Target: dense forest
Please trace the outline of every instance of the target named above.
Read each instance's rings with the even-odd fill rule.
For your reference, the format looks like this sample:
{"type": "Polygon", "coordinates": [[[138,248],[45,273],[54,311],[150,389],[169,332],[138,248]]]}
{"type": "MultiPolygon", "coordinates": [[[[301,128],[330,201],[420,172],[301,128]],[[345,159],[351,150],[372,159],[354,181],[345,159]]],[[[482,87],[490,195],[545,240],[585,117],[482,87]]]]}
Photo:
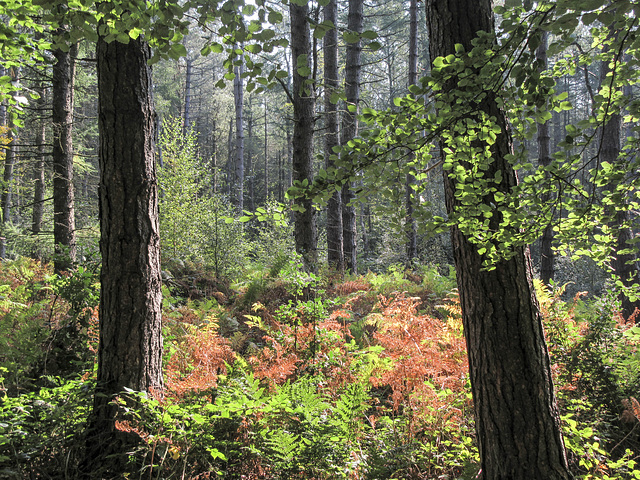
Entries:
{"type": "Polygon", "coordinates": [[[2,0],[0,6],[0,165],[0,479],[441,479],[640,479],[640,280],[637,250],[640,228],[640,98],[640,29],[636,2],[624,0],[390,0],[187,1],[2,0]]]}

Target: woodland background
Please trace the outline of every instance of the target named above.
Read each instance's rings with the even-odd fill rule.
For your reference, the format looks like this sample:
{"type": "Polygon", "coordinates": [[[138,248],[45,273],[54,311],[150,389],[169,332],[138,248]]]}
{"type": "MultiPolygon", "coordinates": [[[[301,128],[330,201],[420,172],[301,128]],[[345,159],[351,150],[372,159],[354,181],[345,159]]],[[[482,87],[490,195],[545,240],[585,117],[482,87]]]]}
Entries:
{"type": "MultiPolygon", "coordinates": [[[[500,91],[514,137],[514,163],[523,187],[496,208],[513,223],[495,232],[482,222],[483,180],[452,170],[439,120],[447,109],[436,94],[459,57],[432,62],[425,9],[417,2],[226,3],[215,22],[202,22],[203,11],[189,5],[161,5],[152,44],[154,116],[161,258],[164,393],[128,388],[113,400],[119,406],[114,428],[135,438],[109,457],[130,478],[363,478],[374,479],[479,478],[480,465],[463,323],[449,227],[455,223],[471,237],[489,269],[519,245],[529,244],[569,466],[577,478],[640,478],[638,442],[640,363],[638,355],[636,244],[638,224],[636,5],[632,2],[584,2],[569,8],[561,2],[494,5],[497,39],[490,62],[498,72],[481,73],[469,92],[500,91]],[[469,209],[458,219],[446,212],[443,168],[471,185],[469,209]],[[304,7],[309,51],[291,51],[305,43],[294,39],[293,5],[304,7]],[[305,162],[301,161],[299,102],[308,101],[305,162]],[[330,21],[327,6],[333,5],[337,16],[330,21]]],[[[6,24],[2,69],[2,244],[0,250],[0,475],[9,478],[80,478],[86,448],[85,423],[91,412],[97,373],[101,254],[98,72],[95,41],[62,6],[2,3],[6,24]],[[47,18],[64,18],[47,26],[47,18]]],[[[128,45],[141,33],[129,24],[122,39],[116,26],[102,37],[128,45]]],[[[467,142],[496,136],[489,121],[487,132],[456,130],[467,142]]],[[[107,468],[94,478],[119,478],[107,468]]]]}

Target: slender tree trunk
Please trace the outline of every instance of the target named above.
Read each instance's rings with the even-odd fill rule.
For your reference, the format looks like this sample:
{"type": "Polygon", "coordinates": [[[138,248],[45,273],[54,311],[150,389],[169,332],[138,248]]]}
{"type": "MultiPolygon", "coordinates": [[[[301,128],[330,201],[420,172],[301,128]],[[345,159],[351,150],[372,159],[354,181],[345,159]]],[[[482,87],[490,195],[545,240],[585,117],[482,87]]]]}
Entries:
{"type": "MultiPolygon", "coordinates": [[[[46,148],[46,118],[42,112],[38,122],[38,128],[36,138],[37,159],[33,166],[33,171],[34,193],[32,215],[32,227],[31,231],[32,235],[38,235],[42,228],[45,191],[45,170],[46,148]]],[[[47,89],[44,86],[39,89],[40,98],[38,102],[38,107],[43,111],[46,104],[47,89]]],[[[38,252],[34,252],[35,257],[39,257],[38,252]]]]}
{"type": "MultiPolygon", "coordinates": [[[[552,225],[549,225],[544,229],[541,241],[540,278],[545,285],[549,285],[554,276],[555,255],[552,248],[554,235],[552,225]]],[[[551,142],[549,130],[549,121],[537,125],[538,133],[537,137],[539,164],[544,167],[549,166],[552,160],[551,155],[551,142]]],[[[542,32],[541,42],[536,51],[536,56],[538,63],[538,68],[541,72],[547,69],[547,54],[548,32],[542,32]]],[[[550,195],[546,192],[541,200],[546,203],[550,200],[550,195]]]]}
{"type": "Polygon", "coordinates": [[[154,113],[152,99],[151,70],[147,63],[150,57],[150,47],[139,38],[126,44],[115,42],[107,43],[100,36],[97,46],[99,100],[100,166],[100,211],[102,268],[101,272],[100,333],[96,394],[87,437],[87,455],[84,465],[87,478],[121,478],[133,435],[116,430],[115,421],[119,407],[112,401],[124,388],[161,394],[163,387],[162,364],[160,246],[159,237],[157,183],[154,157],[154,113]]]}
{"type": "MultiPolygon", "coordinates": [[[[324,59],[324,103],[325,135],[324,139],[325,165],[327,169],[334,168],[335,161],[331,158],[337,154],[332,150],[339,145],[338,116],[337,102],[331,98],[338,90],[338,35],[337,28],[332,28],[325,35],[323,39],[324,59]]],[[[341,190],[337,189],[328,201],[327,210],[327,259],[329,266],[341,274],[344,270],[343,227],[342,220],[342,201],[341,190]]],[[[337,0],[329,0],[328,4],[324,6],[324,21],[337,25],[337,0]]]]}
{"type": "MultiPolygon", "coordinates": [[[[416,184],[416,177],[411,173],[407,173],[405,186],[406,192],[405,200],[406,214],[406,224],[405,226],[407,239],[406,242],[406,267],[411,268],[417,256],[417,225],[413,216],[415,203],[417,198],[414,193],[414,187],[416,184]]],[[[418,11],[417,0],[410,0],[410,25],[409,48],[409,61],[408,84],[409,86],[417,84],[418,78],[418,11]]],[[[414,162],[416,157],[414,152],[409,152],[407,160],[410,164],[414,162]]]]}
{"type": "Polygon", "coordinates": [[[75,205],[73,179],[73,142],[72,138],[73,122],[75,67],[78,46],[74,43],[66,53],[57,49],[53,52],[57,61],[53,68],[53,85],[52,89],[53,107],[53,145],[52,156],[54,177],[53,179],[54,215],[54,239],[57,255],[54,261],[54,270],[59,273],[72,267],[76,257],[75,216],[75,205]]]}
{"type": "Polygon", "coordinates": [[[234,67],[235,76],[234,81],[235,126],[236,128],[236,150],[234,174],[234,195],[233,199],[237,212],[241,213],[244,207],[244,132],[243,109],[244,88],[242,76],[243,70],[243,65],[238,65],[234,67]]]}
{"type": "Polygon", "coordinates": [[[235,165],[233,151],[234,153],[234,148],[233,135],[234,129],[233,127],[234,119],[230,117],[229,122],[227,144],[228,150],[227,154],[226,175],[227,184],[226,185],[226,191],[229,198],[231,199],[234,191],[234,187],[235,165]]]}
{"type": "Polygon", "coordinates": [[[252,212],[255,211],[254,182],[255,175],[254,174],[255,166],[253,160],[254,133],[253,130],[253,109],[252,100],[250,96],[249,100],[247,126],[247,133],[248,139],[246,151],[246,174],[245,179],[247,198],[248,210],[252,212]]]}
{"type": "Polygon", "coordinates": [[[11,220],[10,215],[11,211],[12,191],[16,153],[17,148],[15,144],[14,126],[12,121],[9,117],[7,128],[8,126],[7,137],[8,140],[5,152],[2,192],[0,200],[0,204],[2,216],[2,233],[0,236],[0,258],[6,258],[6,248],[7,250],[6,233],[7,227],[11,220]]]}
{"type": "Polygon", "coordinates": [[[215,117],[212,121],[212,126],[211,147],[212,151],[211,155],[212,183],[211,187],[214,195],[218,192],[218,164],[217,160],[218,154],[218,150],[216,137],[217,123],[215,117]]]}
{"type": "Polygon", "coordinates": [[[268,133],[267,110],[267,103],[265,99],[264,104],[264,173],[265,195],[265,204],[269,198],[269,182],[268,159],[268,133]]]}
{"type": "MultiPolygon", "coordinates": [[[[294,67],[293,72],[293,81],[291,95],[293,99],[294,129],[292,141],[292,171],[293,181],[302,182],[306,180],[311,184],[313,177],[312,167],[313,155],[313,137],[315,108],[314,87],[308,83],[312,81],[310,59],[312,54],[311,49],[308,5],[298,5],[294,2],[290,2],[289,6],[291,23],[291,48],[294,67]]],[[[294,211],[294,230],[296,250],[302,257],[305,270],[314,272],[317,268],[317,239],[316,212],[311,199],[303,198],[294,200],[298,209],[294,211]]]]}
{"type": "Polygon", "coordinates": [[[286,186],[285,190],[292,186],[293,182],[293,142],[291,129],[288,123],[286,128],[287,146],[287,173],[286,186]]]}
{"type": "MultiPolygon", "coordinates": [[[[488,480],[550,480],[570,478],[553,387],[549,357],[545,341],[541,316],[532,283],[528,249],[521,247],[515,248],[511,259],[499,261],[492,270],[485,270],[476,245],[471,244],[459,228],[453,227],[451,233],[468,355],[475,414],[477,438],[481,462],[481,478],[488,480]]],[[[426,0],[426,9],[432,59],[455,53],[455,45],[460,43],[467,52],[472,50],[472,41],[479,30],[493,32],[494,26],[490,0],[426,0]]],[[[494,93],[485,91],[474,106],[477,113],[471,113],[449,127],[453,133],[469,122],[478,122],[481,114],[494,118],[501,131],[492,147],[492,158],[484,172],[485,178],[494,178],[498,171],[502,171],[502,179],[495,187],[500,191],[509,193],[516,184],[516,177],[512,166],[505,157],[512,152],[512,144],[504,114],[499,108],[494,93]]],[[[456,193],[460,180],[445,170],[444,180],[447,210],[451,215],[459,205],[456,193]]],[[[454,93],[458,87],[457,78],[447,81],[440,95],[443,101],[456,103],[454,93]]],[[[442,157],[457,163],[454,153],[444,153],[445,146],[455,151],[455,144],[441,145],[442,157]]],[[[479,201],[491,207],[493,196],[489,193],[479,201]]],[[[500,220],[499,212],[493,210],[492,225],[497,227],[500,220]]],[[[475,147],[475,152],[483,152],[483,144],[475,147]]]]}
{"type": "MultiPolygon", "coordinates": [[[[344,145],[357,136],[358,132],[357,116],[360,93],[360,84],[361,62],[362,42],[360,41],[347,44],[345,74],[345,90],[347,107],[342,118],[341,144],[344,145]]],[[[351,203],[355,197],[353,191],[354,183],[346,182],[342,189],[343,244],[345,268],[357,275],[357,252],[356,243],[357,239],[356,216],[355,206],[351,203]]],[[[363,29],[363,0],[349,0],[348,30],[355,33],[361,33],[363,29]]]]}
{"type": "Polygon", "coordinates": [[[191,118],[192,89],[193,65],[193,59],[188,54],[186,58],[185,87],[184,112],[183,125],[183,137],[190,131],[192,119],[191,118]]]}

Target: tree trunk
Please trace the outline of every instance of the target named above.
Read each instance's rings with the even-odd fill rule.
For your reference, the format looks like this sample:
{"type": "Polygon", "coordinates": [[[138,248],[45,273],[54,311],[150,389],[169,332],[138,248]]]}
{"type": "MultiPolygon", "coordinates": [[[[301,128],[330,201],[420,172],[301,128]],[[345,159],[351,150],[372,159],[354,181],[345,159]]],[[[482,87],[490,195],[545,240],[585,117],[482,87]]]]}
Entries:
{"type": "Polygon", "coordinates": [[[235,78],[234,79],[234,103],[235,107],[236,149],[234,176],[234,191],[233,202],[238,213],[242,213],[244,206],[244,134],[243,105],[244,89],[242,76],[243,70],[243,64],[234,67],[235,78]]]}
{"type": "Polygon", "coordinates": [[[183,125],[183,136],[186,136],[190,132],[191,126],[191,114],[192,92],[193,63],[193,57],[192,59],[188,54],[186,58],[185,87],[184,112],[183,125]]]}
{"type": "Polygon", "coordinates": [[[151,48],[139,38],[124,45],[117,42],[107,43],[100,36],[97,46],[99,100],[100,168],[100,211],[102,268],[101,273],[100,336],[96,393],[87,441],[86,471],[95,475],[99,472],[106,478],[114,478],[122,473],[118,459],[126,460],[130,437],[115,429],[115,418],[119,408],[111,402],[126,387],[134,390],[163,392],[162,364],[160,247],[159,236],[157,183],[154,156],[154,114],[152,102],[151,70],[148,64],[151,48]]]}
{"type": "Polygon", "coordinates": [[[269,198],[269,183],[268,160],[268,133],[267,110],[267,103],[265,98],[264,105],[264,173],[265,195],[265,204],[269,198]]]}
{"type": "Polygon", "coordinates": [[[76,250],[73,173],[73,142],[72,138],[74,98],[75,62],[78,46],[74,43],[66,53],[56,48],[53,53],[57,61],[53,68],[53,84],[52,88],[53,110],[53,145],[52,156],[54,177],[53,179],[54,215],[54,239],[57,254],[54,260],[54,270],[58,273],[71,268],[76,257],[76,250]]]}
{"type": "MultiPolygon", "coordinates": [[[[33,171],[34,193],[32,215],[32,227],[31,232],[34,236],[39,234],[42,228],[45,192],[45,177],[46,141],[46,118],[43,113],[46,103],[46,88],[41,86],[39,90],[40,98],[37,105],[40,110],[40,116],[36,138],[37,159],[33,166],[33,171]]],[[[39,253],[35,250],[34,257],[39,258],[39,253]]]]}
{"type": "Polygon", "coordinates": [[[229,118],[228,134],[227,141],[227,160],[225,168],[226,186],[226,193],[229,199],[232,199],[233,187],[234,168],[235,164],[233,155],[234,149],[234,143],[233,138],[234,128],[233,126],[234,122],[234,118],[229,118]]]}
{"type": "MultiPolygon", "coordinates": [[[[541,316],[531,280],[531,268],[528,250],[522,247],[515,248],[512,258],[495,263],[493,271],[484,269],[476,245],[471,244],[459,228],[453,227],[451,233],[469,362],[471,384],[474,402],[477,439],[481,462],[481,478],[488,480],[549,480],[570,478],[553,387],[549,357],[545,341],[541,316]]],[[[468,53],[472,48],[471,42],[479,30],[493,32],[493,16],[490,0],[426,0],[426,9],[432,59],[455,53],[455,44],[461,44],[468,53]]],[[[499,169],[503,177],[495,187],[500,191],[509,193],[516,184],[515,172],[505,156],[513,150],[504,114],[498,107],[494,93],[486,91],[474,106],[478,114],[471,113],[449,127],[452,133],[469,122],[476,122],[481,112],[493,118],[502,131],[492,148],[492,158],[485,173],[486,178],[493,178],[499,169]]],[[[445,171],[444,179],[447,210],[450,215],[460,205],[456,195],[459,180],[445,171]]],[[[457,88],[457,78],[447,81],[439,96],[445,95],[444,101],[455,101],[454,93],[457,88]]],[[[440,145],[443,158],[456,162],[455,155],[444,152],[444,146],[455,150],[455,144],[440,145]]],[[[489,206],[494,197],[489,194],[479,200],[489,206]]],[[[492,226],[500,221],[499,212],[493,210],[492,226]]],[[[485,147],[477,144],[476,153],[485,147]]]]}
{"type": "Polygon", "coordinates": [[[256,211],[255,210],[254,181],[255,175],[254,176],[255,166],[253,160],[253,147],[255,143],[254,138],[253,125],[254,127],[253,118],[253,110],[252,99],[250,96],[248,107],[247,130],[247,136],[246,161],[246,172],[245,179],[247,199],[247,207],[250,212],[256,211]]]}
{"type": "Polygon", "coordinates": [[[211,150],[212,150],[211,157],[212,183],[211,188],[213,195],[217,194],[218,190],[218,164],[217,160],[218,154],[218,150],[216,133],[217,127],[217,122],[214,117],[212,121],[211,150]]]}
{"type": "MultiPolygon", "coordinates": [[[[611,227],[617,232],[616,244],[614,257],[611,262],[611,267],[615,275],[619,277],[625,287],[629,287],[640,282],[640,276],[638,270],[637,257],[635,253],[617,253],[623,250],[633,248],[631,241],[633,237],[633,233],[629,227],[630,219],[627,207],[616,211],[611,227]]],[[[600,164],[605,163],[615,165],[625,161],[620,158],[621,146],[622,118],[620,113],[613,113],[599,130],[599,150],[598,155],[600,164]]],[[[629,319],[640,306],[640,300],[632,301],[622,292],[619,296],[621,307],[621,314],[624,319],[629,319]]],[[[616,87],[610,85],[613,77],[609,75],[611,71],[609,60],[601,62],[600,75],[600,90],[604,86],[616,87]]],[[[636,315],[635,321],[640,324],[640,315],[636,315]]],[[[609,109],[614,108],[612,104],[609,109]]]]}
{"type": "MultiPolygon", "coordinates": [[[[324,59],[324,105],[325,135],[324,139],[325,165],[327,169],[333,168],[335,163],[331,156],[336,155],[333,149],[339,145],[338,116],[337,103],[331,99],[332,95],[338,91],[338,35],[337,28],[332,28],[325,35],[323,39],[324,59]]],[[[343,227],[342,220],[342,202],[341,191],[337,189],[329,199],[327,207],[327,225],[326,229],[327,241],[327,259],[329,266],[339,273],[344,271],[343,227]]],[[[330,0],[324,8],[324,21],[337,25],[337,0],[330,0]]]]}
{"type": "MultiPolygon", "coordinates": [[[[416,177],[411,173],[407,173],[405,186],[406,192],[405,200],[406,208],[406,221],[405,230],[407,238],[406,243],[406,267],[411,268],[417,256],[417,224],[413,217],[416,200],[414,193],[414,187],[416,184],[416,177]]],[[[418,11],[417,0],[410,0],[410,19],[408,81],[409,86],[417,84],[418,78],[418,11]]],[[[408,155],[407,161],[411,163],[415,161],[415,153],[411,151],[408,155]]]]}
{"type": "MultiPolygon", "coordinates": [[[[357,116],[360,92],[361,54],[362,50],[362,41],[348,43],[346,51],[345,80],[345,92],[347,105],[342,120],[341,144],[344,145],[357,136],[358,132],[357,116]]],[[[357,274],[357,250],[356,245],[357,235],[355,206],[350,204],[355,198],[353,191],[354,183],[346,182],[342,189],[343,244],[345,269],[350,270],[353,274],[357,274]]],[[[363,0],[349,0],[348,30],[355,33],[361,33],[363,29],[363,0]]]]}
{"type": "MultiPolygon", "coordinates": [[[[312,166],[313,154],[313,136],[315,108],[314,90],[312,84],[310,61],[311,55],[309,16],[309,8],[307,4],[303,6],[290,2],[291,36],[291,46],[293,62],[293,81],[291,95],[293,99],[294,129],[292,141],[292,181],[302,182],[307,180],[310,185],[313,180],[312,166]]],[[[307,271],[315,271],[317,267],[317,239],[316,212],[310,198],[299,198],[294,201],[298,209],[294,211],[294,230],[296,251],[302,256],[304,267],[307,271]]]]}
{"type": "MultiPolygon", "coordinates": [[[[548,225],[544,230],[541,240],[541,245],[540,274],[541,280],[545,285],[549,285],[554,276],[555,260],[555,255],[552,248],[554,236],[552,225],[548,225]]],[[[539,164],[544,167],[549,166],[552,160],[551,155],[549,125],[549,121],[546,121],[542,124],[538,124],[537,129],[538,129],[537,136],[539,164]]],[[[548,65],[547,56],[548,32],[544,31],[541,35],[541,42],[536,51],[539,72],[546,70],[548,65]]],[[[550,196],[548,192],[544,192],[541,200],[546,203],[550,200],[550,196]]]]}

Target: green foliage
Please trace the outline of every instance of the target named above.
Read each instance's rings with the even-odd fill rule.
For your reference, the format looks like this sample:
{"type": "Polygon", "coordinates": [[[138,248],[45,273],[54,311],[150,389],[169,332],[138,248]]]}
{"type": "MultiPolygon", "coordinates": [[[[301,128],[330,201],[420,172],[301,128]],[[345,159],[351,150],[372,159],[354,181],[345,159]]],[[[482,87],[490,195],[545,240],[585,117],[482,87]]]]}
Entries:
{"type": "Polygon", "coordinates": [[[241,224],[233,220],[233,209],[220,195],[208,195],[211,174],[205,170],[197,156],[195,137],[190,133],[183,137],[178,119],[173,119],[165,124],[160,140],[163,162],[158,174],[161,195],[160,211],[161,246],[164,259],[172,258],[183,262],[188,260],[202,262],[212,267],[218,278],[231,277],[238,274],[242,267],[246,256],[244,236],[241,224]]]}
{"type": "MultiPolygon", "coordinates": [[[[54,377],[45,377],[48,386],[14,397],[3,395],[0,388],[0,477],[11,479],[25,478],[37,472],[55,478],[76,477],[75,469],[83,455],[84,427],[91,408],[91,401],[95,385],[93,381],[84,381],[79,379],[65,380],[54,377]]],[[[2,374],[4,369],[0,367],[0,385],[2,385],[2,374]]]]}

